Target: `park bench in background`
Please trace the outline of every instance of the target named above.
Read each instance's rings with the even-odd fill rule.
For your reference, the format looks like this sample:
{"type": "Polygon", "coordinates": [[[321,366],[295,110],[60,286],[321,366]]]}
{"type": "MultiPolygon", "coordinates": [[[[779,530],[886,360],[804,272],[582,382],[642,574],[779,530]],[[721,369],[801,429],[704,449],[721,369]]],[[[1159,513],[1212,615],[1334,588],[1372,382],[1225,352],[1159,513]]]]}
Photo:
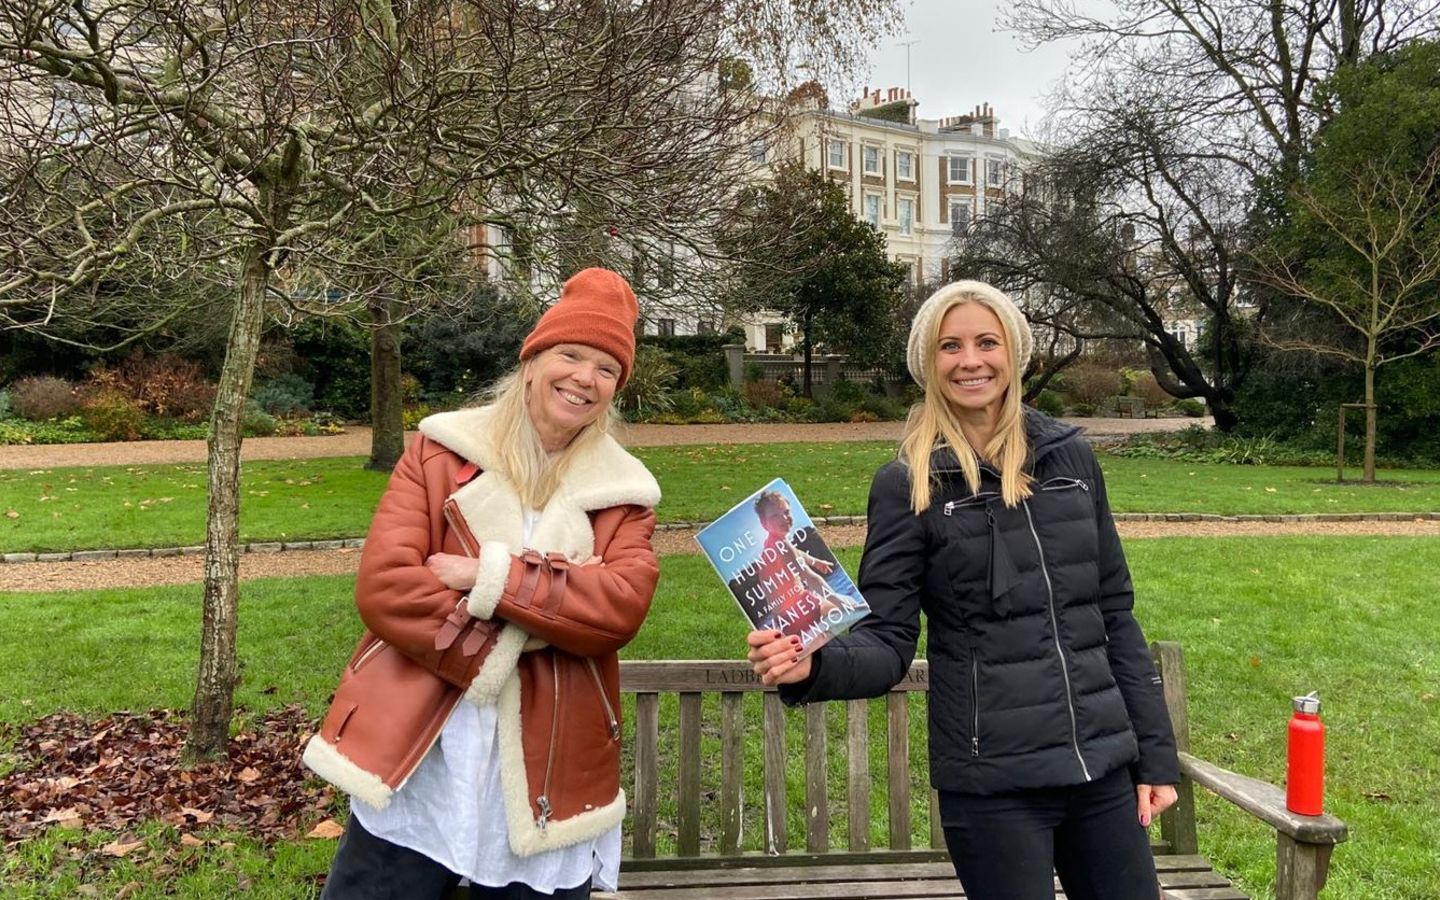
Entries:
{"type": "MultiPolygon", "coordinates": [[[[737,661],[623,662],[622,691],[635,699],[627,753],[633,753],[632,819],[625,830],[631,851],[622,865],[620,891],[596,896],[618,900],[781,900],[785,898],[962,898],[944,848],[935,795],[929,791],[930,830],[917,841],[911,826],[911,779],[928,769],[923,751],[911,752],[909,692],[928,690],[928,664],[917,662],[904,681],[882,700],[812,705],[787,715],[803,719],[803,746],[786,747],[786,713],[775,693],[759,684],[745,663],[737,661]],[[843,706],[845,717],[843,757],[848,845],[841,849],[831,847],[826,706],[843,706]],[[744,697],[760,691],[763,782],[759,836],[742,834],[744,783],[755,754],[746,759],[744,697]],[[871,787],[887,784],[886,846],[871,846],[871,787]],[[883,723],[888,763],[872,780],[868,750],[873,704],[884,705],[872,715],[883,723]],[[784,772],[786,760],[797,752],[804,760],[803,805],[788,795],[784,772]],[[719,784],[702,784],[702,744],[719,750],[719,784]],[[786,819],[804,815],[804,848],[787,846],[786,819]],[[678,695],[677,726],[661,728],[661,696],[678,695]],[[718,694],[718,719],[701,720],[706,694],[718,694]],[[661,793],[674,796],[674,821],[660,821],[661,793]]],[[[1331,816],[1303,817],[1287,812],[1280,788],[1224,770],[1190,755],[1183,661],[1179,645],[1161,642],[1153,646],[1182,755],[1183,780],[1178,804],[1162,817],[1161,840],[1153,846],[1164,897],[1174,900],[1245,900],[1198,852],[1193,786],[1211,790],[1273,827],[1277,835],[1277,897],[1281,900],[1315,898],[1324,885],[1333,846],[1346,838],[1346,825],[1331,816]]]]}
{"type": "Polygon", "coordinates": [[[1101,401],[1096,411],[1097,416],[1115,418],[1144,418],[1146,413],[1144,400],[1140,397],[1126,396],[1110,396],[1101,401]]]}

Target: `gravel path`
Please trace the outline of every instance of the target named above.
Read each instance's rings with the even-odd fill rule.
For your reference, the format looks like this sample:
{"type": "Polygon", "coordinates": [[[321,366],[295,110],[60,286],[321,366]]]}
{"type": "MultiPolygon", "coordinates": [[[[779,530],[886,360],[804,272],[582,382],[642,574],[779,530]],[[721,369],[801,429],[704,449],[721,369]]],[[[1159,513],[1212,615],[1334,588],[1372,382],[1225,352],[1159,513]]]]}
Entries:
{"type": "MultiPolygon", "coordinates": [[[[79,590],[107,587],[140,587],[197,582],[202,579],[202,558],[198,556],[111,560],[90,562],[23,563],[0,565],[0,592],[79,590]]],[[[1421,520],[1405,522],[1308,522],[1296,523],[1230,522],[1121,522],[1118,526],[1122,537],[1129,540],[1168,537],[1258,537],[1279,535],[1390,536],[1440,536],[1440,521],[1421,520]]],[[[358,549],[245,554],[241,558],[241,579],[354,573],[359,560],[358,549]]],[[[656,549],[660,554],[695,553],[692,530],[667,530],[656,533],[656,549]]],[[[832,526],[825,528],[825,537],[832,546],[858,546],[864,542],[865,526],[832,526]]]]}
{"type": "MultiPolygon", "coordinates": [[[[627,425],[620,438],[631,446],[658,446],[743,443],[800,442],[898,441],[904,424],[900,422],[861,423],[692,425],[627,425]]],[[[129,465],[205,462],[206,442],[177,440],[93,444],[0,446],[0,469],[35,469],[78,466],[129,465]]],[[[245,439],[241,449],[244,460],[369,456],[371,433],[367,426],[350,426],[340,435],[313,437],[274,437],[245,439]]],[[[1119,419],[1091,418],[1068,420],[1097,436],[1117,436],[1135,433],[1178,430],[1192,424],[1211,425],[1209,418],[1119,419]]]]}

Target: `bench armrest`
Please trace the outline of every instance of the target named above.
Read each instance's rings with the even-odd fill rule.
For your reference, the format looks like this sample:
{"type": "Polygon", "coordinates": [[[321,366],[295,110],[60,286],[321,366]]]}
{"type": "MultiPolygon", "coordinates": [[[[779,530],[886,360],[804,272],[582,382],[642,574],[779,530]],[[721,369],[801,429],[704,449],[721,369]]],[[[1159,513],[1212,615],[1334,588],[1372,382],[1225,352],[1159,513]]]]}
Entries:
{"type": "Polygon", "coordinates": [[[1345,841],[1349,835],[1344,822],[1330,815],[1310,816],[1296,814],[1285,807],[1285,793],[1274,785],[1226,770],[1182,751],[1179,755],[1182,772],[1198,784],[1249,813],[1298,843],[1332,845],[1345,841]]]}

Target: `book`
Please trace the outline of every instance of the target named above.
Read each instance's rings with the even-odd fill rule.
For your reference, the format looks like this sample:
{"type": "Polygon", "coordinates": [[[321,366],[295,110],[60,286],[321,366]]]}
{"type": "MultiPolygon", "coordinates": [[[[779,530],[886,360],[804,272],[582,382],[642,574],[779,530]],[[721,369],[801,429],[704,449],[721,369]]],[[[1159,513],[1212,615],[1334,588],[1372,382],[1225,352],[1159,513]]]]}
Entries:
{"type": "Polygon", "coordinates": [[[811,653],[861,620],[870,610],[861,593],[832,553],[789,485],[777,477],[698,532],[695,539],[755,630],[775,629],[801,639],[801,658],[811,653]]]}

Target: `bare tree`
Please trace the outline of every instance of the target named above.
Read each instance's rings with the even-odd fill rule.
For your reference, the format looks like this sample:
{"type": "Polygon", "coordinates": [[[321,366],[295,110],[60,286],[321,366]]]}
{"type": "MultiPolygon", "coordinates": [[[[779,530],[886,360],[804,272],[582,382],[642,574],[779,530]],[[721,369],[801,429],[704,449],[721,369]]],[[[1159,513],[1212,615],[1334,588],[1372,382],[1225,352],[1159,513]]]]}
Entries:
{"type": "Polygon", "coordinates": [[[665,0],[633,4],[531,4],[515,0],[322,0],[301,5],[279,0],[10,0],[0,13],[0,325],[52,332],[68,322],[74,335],[103,320],[131,330],[165,318],[177,298],[98,291],[127,272],[154,271],[228,297],[229,339],[211,424],[203,626],[188,751],[191,758],[224,754],[238,669],[236,657],[238,484],[242,418],[266,313],[327,308],[335,286],[362,294],[349,308],[396,313],[397,287],[425,281],[410,254],[385,250],[366,260],[356,249],[386,243],[369,235],[380,222],[450,217],[541,235],[580,212],[622,233],[687,241],[714,221],[738,186],[746,143],[761,103],[753,91],[728,90],[716,76],[723,61],[746,55],[773,80],[807,58],[817,65],[853,57],[872,25],[885,23],[889,0],[857,0],[828,4],[694,2],[665,0]]]}
{"type": "Polygon", "coordinates": [[[1220,428],[1228,430],[1237,422],[1233,399],[1257,356],[1250,335],[1266,313],[1267,295],[1245,280],[1237,266],[1252,239],[1249,221],[1263,176],[1293,168],[1314,129],[1331,113],[1315,86],[1338,68],[1437,28],[1436,5],[1377,0],[1304,0],[1298,3],[1126,0],[1097,13],[1063,0],[1020,0],[1007,21],[1030,44],[1077,39],[1070,77],[1052,99],[1053,116],[1044,138],[1066,161],[1059,173],[1061,193],[1075,188],[1094,197],[1093,224],[1127,236],[1131,247],[1108,247],[1087,274],[1096,300],[1124,318],[1151,349],[1151,368],[1160,384],[1176,396],[1205,398],[1220,428]],[[1205,359],[1175,340],[1167,326],[1166,309],[1200,312],[1206,319],[1205,359]]]}
{"type": "Polygon", "coordinates": [[[1440,196],[1436,183],[1440,168],[1440,150],[1435,149],[1416,172],[1408,171],[1393,159],[1365,159],[1352,169],[1328,174],[1327,185],[1297,184],[1290,194],[1307,227],[1318,228],[1333,246],[1330,253],[1313,254],[1275,241],[1256,249],[1256,276],[1285,294],[1330,311],[1345,326],[1339,333],[1327,334],[1316,329],[1272,329],[1268,339],[1281,349],[1306,351],[1359,364],[1364,370],[1365,438],[1363,481],[1374,483],[1377,421],[1374,376],[1382,365],[1440,348],[1440,196]]]}

